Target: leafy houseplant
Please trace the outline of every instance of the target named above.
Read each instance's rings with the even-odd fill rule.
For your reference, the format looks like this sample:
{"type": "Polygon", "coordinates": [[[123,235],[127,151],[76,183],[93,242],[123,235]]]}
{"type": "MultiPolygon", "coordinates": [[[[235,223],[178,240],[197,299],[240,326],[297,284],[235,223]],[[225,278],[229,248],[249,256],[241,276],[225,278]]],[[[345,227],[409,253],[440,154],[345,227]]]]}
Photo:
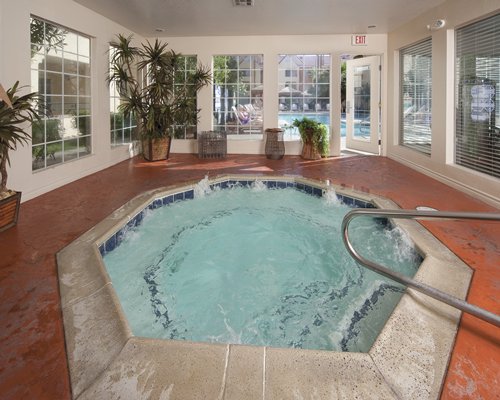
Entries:
{"type": "Polygon", "coordinates": [[[326,125],[304,116],[302,119],[295,119],[291,125],[298,128],[303,143],[302,158],[309,159],[318,159],[322,157],[327,157],[329,148],[328,145],[328,131],[326,125]]]}
{"type": "Polygon", "coordinates": [[[132,36],[125,37],[119,33],[116,41],[110,42],[111,66],[108,78],[108,84],[114,84],[120,97],[119,111],[127,115],[134,114],[138,120],[143,144],[143,152],[146,159],[151,160],[168,158],[171,140],[175,127],[197,124],[199,110],[196,107],[196,95],[199,90],[211,82],[210,68],[198,65],[192,73],[183,75],[182,55],[167,48],[168,44],[161,43],[157,38],[154,43],[147,42],[138,47],[132,46],[132,36]],[[161,149],[159,155],[154,155],[154,150],[158,145],[161,149]]]}
{"type": "Polygon", "coordinates": [[[35,101],[39,98],[36,92],[30,93],[19,97],[19,82],[17,81],[12,87],[6,91],[0,84],[0,196],[0,232],[16,224],[21,195],[21,193],[7,189],[7,165],[10,165],[9,151],[16,150],[18,144],[23,145],[28,143],[31,138],[30,134],[26,129],[26,124],[30,124],[40,119],[35,101]]]}

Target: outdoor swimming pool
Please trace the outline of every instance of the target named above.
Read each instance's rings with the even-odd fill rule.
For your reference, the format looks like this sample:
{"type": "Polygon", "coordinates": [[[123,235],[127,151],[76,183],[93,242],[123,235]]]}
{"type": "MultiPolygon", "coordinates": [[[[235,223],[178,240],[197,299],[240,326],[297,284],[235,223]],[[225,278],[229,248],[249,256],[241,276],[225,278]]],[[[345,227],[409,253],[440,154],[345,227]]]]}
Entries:
{"type": "MultiPolygon", "coordinates": [[[[323,112],[317,113],[310,112],[306,113],[278,113],[278,124],[281,129],[291,125],[294,119],[299,119],[305,117],[313,119],[330,127],[330,114],[323,112]]],[[[356,124],[355,129],[354,136],[365,137],[369,130],[369,125],[356,124]]],[[[300,136],[297,129],[287,129],[284,134],[285,140],[298,140],[300,136]]],[[[342,114],[340,130],[341,137],[346,137],[346,124],[345,115],[342,114]]]]}
{"type": "MultiPolygon", "coordinates": [[[[272,191],[261,181],[228,184],[225,190],[210,187],[207,181],[202,181],[188,199],[147,211],[140,225],[124,230],[119,245],[109,252],[104,251],[104,261],[134,334],[138,336],[208,342],[345,351],[367,352],[402,295],[403,287],[357,265],[343,247],[339,230],[343,216],[352,208],[338,200],[335,194],[318,190],[308,193],[281,181],[281,189],[274,181],[272,191]]],[[[364,249],[367,256],[413,277],[422,260],[401,231],[365,217],[353,230],[356,243],[364,249]]]]}

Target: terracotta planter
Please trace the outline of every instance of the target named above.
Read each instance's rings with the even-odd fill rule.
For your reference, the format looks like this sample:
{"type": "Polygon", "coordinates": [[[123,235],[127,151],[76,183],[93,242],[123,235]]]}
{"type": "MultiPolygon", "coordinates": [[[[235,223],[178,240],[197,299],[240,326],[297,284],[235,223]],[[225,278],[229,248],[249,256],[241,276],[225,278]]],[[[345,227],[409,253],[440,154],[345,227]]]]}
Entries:
{"type": "Polygon", "coordinates": [[[5,230],[17,224],[20,205],[21,196],[21,192],[12,192],[13,194],[8,197],[4,198],[0,200],[0,232],[5,230]]]}
{"type": "Polygon", "coordinates": [[[168,159],[170,151],[171,142],[171,138],[168,136],[163,138],[143,139],[142,141],[143,157],[148,161],[157,161],[164,160],[168,159]]]}
{"type": "Polygon", "coordinates": [[[305,159],[312,160],[314,160],[321,159],[321,155],[320,152],[316,149],[314,147],[311,142],[305,142],[303,145],[301,157],[305,159]]]}

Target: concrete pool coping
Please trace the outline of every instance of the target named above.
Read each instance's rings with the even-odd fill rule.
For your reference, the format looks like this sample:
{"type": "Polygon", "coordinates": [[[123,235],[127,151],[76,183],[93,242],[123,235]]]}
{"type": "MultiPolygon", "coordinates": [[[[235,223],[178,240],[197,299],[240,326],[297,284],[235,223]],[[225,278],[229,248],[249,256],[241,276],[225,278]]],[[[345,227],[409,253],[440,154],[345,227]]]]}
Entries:
{"type": "MultiPolygon", "coordinates": [[[[329,351],[288,349],[240,345],[199,343],[142,338],[133,336],[100,255],[98,246],[155,199],[179,192],[180,188],[193,188],[195,183],[153,190],[135,197],[57,254],[62,309],[73,398],[86,399],[142,398],[197,399],[368,398],[399,399],[438,398],[446,371],[458,326],[461,312],[408,288],[368,353],[345,353],[329,351]]],[[[414,278],[460,298],[465,298],[472,274],[471,269],[416,221],[402,220],[394,223],[409,233],[424,260],[414,278]]],[[[302,183],[325,190],[334,188],[338,194],[370,202],[380,208],[391,209],[400,208],[392,201],[367,193],[292,176],[226,175],[210,181],[214,183],[229,180],[272,180],[302,183]]]]}

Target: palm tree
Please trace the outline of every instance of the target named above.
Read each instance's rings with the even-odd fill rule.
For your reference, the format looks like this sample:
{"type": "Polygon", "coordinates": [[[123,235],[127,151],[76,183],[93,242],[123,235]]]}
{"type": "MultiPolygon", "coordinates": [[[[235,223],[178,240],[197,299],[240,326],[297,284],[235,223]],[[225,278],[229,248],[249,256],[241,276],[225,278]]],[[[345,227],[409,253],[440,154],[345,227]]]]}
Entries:
{"type": "Polygon", "coordinates": [[[200,109],[196,109],[196,95],[200,89],[211,82],[210,68],[199,65],[193,73],[188,75],[187,79],[181,84],[175,81],[176,75],[182,67],[181,62],[182,55],[168,49],[168,43],[161,43],[157,38],[154,43],[147,42],[138,47],[132,46],[132,36],[126,37],[120,34],[115,41],[110,42],[111,66],[108,78],[108,84],[114,83],[121,98],[120,111],[127,115],[133,114],[137,117],[140,123],[142,137],[147,139],[170,138],[174,135],[174,126],[196,125],[200,109]],[[135,73],[134,68],[139,72],[135,73]]]}
{"type": "Polygon", "coordinates": [[[7,165],[10,165],[9,151],[16,149],[18,144],[28,144],[31,138],[30,134],[26,129],[26,124],[31,124],[36,120],[40,120],[39,108],[40,104],[38,94],[34,92],[19,96],[19,80],[12,87],[6,91],[0,84],[0,175],[1,179],[0,184],[0,196],[7,194],[7,180],[8,176],[7,169],[7,165]]]}

